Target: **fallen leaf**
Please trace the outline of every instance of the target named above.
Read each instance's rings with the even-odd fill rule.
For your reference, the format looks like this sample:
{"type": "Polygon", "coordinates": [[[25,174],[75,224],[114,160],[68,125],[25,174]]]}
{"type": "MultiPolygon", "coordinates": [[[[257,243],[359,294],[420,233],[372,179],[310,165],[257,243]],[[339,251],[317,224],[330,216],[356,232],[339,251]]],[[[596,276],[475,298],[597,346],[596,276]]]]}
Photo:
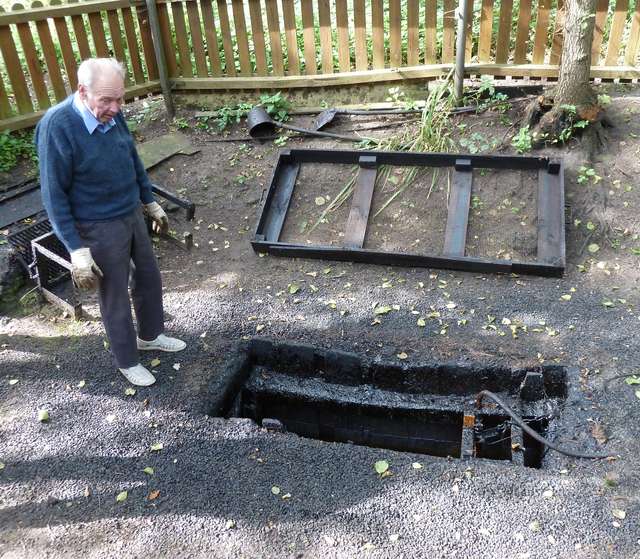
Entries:
{"type": "Polygon", "coordinates": [[[290,283],[288,286],[288,292],[291,294],[296,294],[300,289],[300,288],[297,284],[293,283],[290,283]]]}
{"type": "Polygon", "coordinates": [[[384,474],[389,468],[389,463],[385,460],[380,460],[375,463],[374,466],[375,471],[380,475],[384,474]]]}
{"type": "Polygon", "coordinates": [[[413,469],[422,469],[423,467],[423,465],[422,464],[418,462],[413,462],[412,465],[413,469]]]}
{"type": "Polygon", "coordinates": [[[260,324],[259,323],[256,327],[256,332],[259,332],[263,330],[264,329],[264,325],[260,324]]]}
{"type": "Polygon", "coordinates": [[[154,475],[154,469],[151,467],[145,467],[143,470],[143,472],[149,475],[154,475]]]}
{"type": "Polygon", "coordinates": [[[10,379],[9,381],[9,385],[14,385],[18,383],[19,381],[19,379],[10,379]]]}
{"type": "Polygon", "coordinates": [[[49,414],[48,410],[44,409],[40,409],[39,411],[38,409],[38,421],[43,422],[48,422],[50,417],[49,418],[49,414]]]}
{"type": "Polygon", "coordinates": [[[540,531],[540,525],[539,521],[535,520],[530,523],[529,524],[528,526],[531,531],[536,532],[540,531]]]}
{"type": "Polygon", "coordinates": [[[326,202],[325,198],[323,196],[319,196],[315,198],[315,203],[317,206],[321,206],[325,204],[326,202]]]}
{"type": "Polygon", "coordinates": [[[389,313],[392,309],[392,307],[388,306],[379,306],[374,309],[374,314],[376,315],[380,315],[389,313]]]}
{"type": "Polygon", "coordinates": [[[177,371],[179,371],[181,367],[181,364],[179,363],[174,363],[173,365],[173,369],[177,371]]]}
{"type": "Polygon", "coordinates": [[[403,360],[407,359],[408,355],[404,352],[400,352],[402,353],[397,354],[397,357],[402,360],[403,360]]]}
{"type": "Polygon", "coordinates": [[[399,534],[392,534],[388,536],[390,541],[395,543],[396,542],[399,540],[399,534]]]}
{"type": "Polygon", "coordinates": [[[550,490],[545,490],[542,495],[546,498],[552,498],[554,493],[553,494],[553,490],[548,489],[550,490]]]}
{"type": "Polygon", "coordinates": [[[83,388],[86,384],[87,383],[83,380],[81,380],[77,385],[78,388],[83,388]]]}
{"type": "Polygon", "coordinates": [[[289,493],[285,493],[287,494],[282,495],[282,497],[280,497],[284,500],[287,500],[291,498],[293,496],[289,493]]]}
{"type": "Polygon", "coordinates": [[[640,390],[636,390],[635,393],[636,396],[639,400],[640,398],[640,390]]]}
{"type": "Polygon", "coordinates": [[[116,502],[123,502],[127,499],[128,495],[128,493],[127,491],[123,491],[119,493],[118,493],[116,497],[116,502]]]}
{"type": "Polygon", "coordinates": [[[134,396],[136,393],[136,389],[129,387],[125,389],[124,393],[128,396],[134,396]]]}
{"type": "Polygon", "coordinates": [[[159,451],[163,449],[163,443],[154,443],[156,444],[152,444],[150,448],[151,451],[159,451]]]}
{"type": "Polygon", "coordinates": [[[225,528],[228,530],[235,528],[236,524],[237,523],[233,520],[228,520],[225,525],[225,528]]]}
{"type": "Polygon", "coordinates": [[[626,512],[624,510],[618,509],[613,509],[612,512],[613,516],[618,519],[620,520],[624,520],[626,516],[626,512]]]}
{"type": "Polygon", "coordinates": [[[595,243],[591,243],[593,244],[589,244],[587,248],[589,252],[593,254],[597,253],[600,249],[599,245],[595,243]]]}
{"type": "Polygon", "coordinates": [[[636,385],[640,384],[640,376],[634,375],[636,376],[630,376],[625,379],[625,382],[629,385],[636,385]]]}
{"type": "Polygon", "coordinates": [[[424,318],[420,317],[422,318],[418,318],[417,323],[418,326],[420,327],[424,327],[426,326],[426,322],[424,318]]]}
{"type": "Polygon", "coordinates": [[[5,464],[2,462],[0,462],[0,470],[3,470],[5,468],[5,464]]]}
{"type": "Polygon", "coordinates": [[[599,423],[593,423],[591,427],[591,433],[598,443],[602,445],[608,441],[607,437],[603,426],[599,423]]]}
{"type": "Polygon", "coordinates": [[[272,494],[277,495],[279,495],[281,491],[281,489],[277,486],[272,486],[271,489],[272,494]]]}
{"type": "Polygon", "coordinates": [[[159,490],[155,490],[150,492],[147,498],[149,499],[147,500],[153,500],[157,499],[160,494],[160,492],[159,490]]]}
{"type": "Polygon", "coordinates": [[[452,302],[448,302],[446,306],[447,309],[454,309],[458,306],[454,303],[452,302]]]}
{"type": "Polygon", "coordinates": [[[560,299],[564,301],[570,301],[572,297],[570,294],[565,294],[561,296],[560,299]]]}
{"type": "Polygon", "coordinates": [[[161,360],[157,358],[155,358],[150,362],[150,366],[152,367],[156,367],[160,365],[161,364],[161,360]]]}

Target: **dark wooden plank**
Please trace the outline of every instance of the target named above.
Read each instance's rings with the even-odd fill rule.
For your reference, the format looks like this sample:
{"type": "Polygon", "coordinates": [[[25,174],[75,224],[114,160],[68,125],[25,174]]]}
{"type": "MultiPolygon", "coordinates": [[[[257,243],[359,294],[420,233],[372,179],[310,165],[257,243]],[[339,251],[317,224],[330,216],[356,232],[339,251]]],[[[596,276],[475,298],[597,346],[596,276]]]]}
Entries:
{"type": "MultiPolygon", "coordinates": [[[[86,31],[86,25],[82,14],[71,15],[72,27],[73,27],[77,45],[81,60],[82,60],[92,57],[86,31]]],[[[78,0],[68,0],[69,4],[78,2],[78,0]]]]}
{"type": "MultiPolygon", "coordinates": [[[[207,48],[207,52],[211,65],[213,75],[218,76],[222,74],[220,58],[219,54],[216,27],[211,0],[201,0],[200,4],[202,12],[207,48]]],[[[256,58],[259,59],[260,52],[256,45],[256,58]]],[[[257,32],[254,28],[254,42],[257,32]]],[[[252,0],[252,4],[258,0],[252,0]]]]}
{"type": "Polygon", "coordinates": [[[345,231],[345,235],[344,246],[354,248],[363,248],[371,205],[377,171],[376,166],[376,157],[362,156],[360,159],[360,167],[354,191],[350,210],[345,231]]]}
{"type": "MultiPolygon", "coordinates": [[[[53,19],[60,48],[63,59],[67,77],[72,91],[77,90],[77,66],[76,57],[73,49],[73,45],[65,17],[55,17],[53,19]]],[[[62,4],[61,0],[51,0],[49,5],[54,6],[62,4]]]]}
{"type": "MultiPolygon", "coordinates": [[[[36,27],[44,59],[46,63],[48,78],[53,88],[55,97],[57,102],[63,101],[67,95],[65,84],[61,71],[52,37],[50,28],[47,19],[40,21],[36,21],[36,27]]],[[[40,7],[41,2],[32,2],[32,7],[40,7]]]]}
{"type": "Polygon", "coordinates": [[[280,162],[278,172],[274,177],[277,182],[276,187],[271,200],[267,200],[267,204],[264,208],[267,213],[262,233],[267,241],[272,241],[277,242],[280,236],[289,206],[296,180],[300,167],[300,163],[284,162],[280,162]]]}
{"type": "Polygon", "coordinates": [[[143,53],[146,64],[148,80],[154,80],[158,79],[158,72],[157,63],[153,46],[153,41],[149,21],[147,9],[137,5],[136,11],[139,27],[143,53]]]}
{"type": "Polygon", "coordinates": [[[169,20],[167,4],[158,4],[157,8],[160,31],[167,70],[169,77],[178,77],[179,75],[178,65],[176,55],[176,48],[174,44],[172,31],[170,22],[169,20]]]}
{"type": "Polygon", "coordinates": [[[564,208],[563,168],[561,164],[559,174],[551,174],[544,169],[539,170],[538,201],[538,246],[537,259],[540,263],[556,265],[564,267],[565,261],[564,208]]]}
{"type": "Polygon", "coordinates": [[[171,4],[177,47],[179,55],[179,61],[180,75],[184,77],[193,77],[193,71],[191,57],[191,50],[189,45],[185,19],[182,2],[173,2],[171,4]]]}
{"type": "Polygon", "coordinates": [[[469,168],[464,170],[454,170],[452,189],[450,195],[443,253],[446,255],[457,256],[464,256],[466,241],[469,209],[470,203],[473,175],[472,169],[469,165],[469,168]]]}
{"type": "Polygon", "coordinates": [[[11,30],[9,26],[0,26],[0,50],[5,64],[6,71],[13,89],[16,103],[21,114],[32,113],[34,110],[28,86],[22,69],[21,64],[12,35],[11,30]]]}
{"type": "Polygon", "coordinates": [[[189,30],[192,41],[192,50],[195,57],[196,69],[198,77],[207,77],[208,73],[205,49],[202,34],[200,17],[198,9],[198,4],[195,2],[187,2],[186,5],[189,24],[189,30]]]}
{"type": "Polygon", "coordinates": [[[101,12],[93,12],[88,14],[89,23],[96,53],[98,57],[109,57],[110,55],[109,48],[107,44],[101,12]]]}

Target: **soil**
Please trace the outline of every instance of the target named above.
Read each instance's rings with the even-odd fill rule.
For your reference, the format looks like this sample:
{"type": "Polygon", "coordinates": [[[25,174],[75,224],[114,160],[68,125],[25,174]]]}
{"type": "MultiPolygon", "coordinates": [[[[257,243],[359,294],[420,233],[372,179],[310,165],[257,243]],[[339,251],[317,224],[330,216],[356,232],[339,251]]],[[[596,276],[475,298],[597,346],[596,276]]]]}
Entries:
{"type": "MultiPolygon", "coordinates": [[[[415,557],[630,558],[639,556],[640,391],[616,375],[640,373],[638,340],[640,260],[640,186],[636,178],[640,172],[640,87],[633,85],[610,85],[608,142],[593,161],[588,161],[579,141],[534,152],[564,158],[568,209],[566,273],[563,278],[467,273],[271,257],[254,253],[250,244],[262,198],[280,148],[272,142],[211,143],[219,134],[199,129],[191,111],[182,110],[177,121],[167,123],[159,103],[127,105],[128,118],[138,115],[140,141],[179,129],[201,150],[193,156],[175,155],[149,171],[153,181],[196,202],[196,221],[188,224],[180,211],[169,216],[176,235],[192,231],[196,245],[190,253],[163,239],[155,242],[164,284],[168,332],[186,339],[189,348],[176,355],[142,355],[144,365],[159,356],[156,385],[125,395],[126,383],[113,368],[93,295],[84,302],[89,319],[76,323],[48,305],[16,309],[0,320],[0,546],[9,557],[53,556],[332,557],[415,557]],[[207,382],[221,370],[239,340],[256,336],[309,342],[392,362],[448,361],[524,367],[557,363],[579,368],[580,405],[590,420],[557,436],[559,444],[614,455],[614,461],[561,460],[563,467],[537,471],[486,460],[465,462],[313,440],[267,432],[249,421],[207,418],[207,382]],[[390,461],[392,475],[381,480],[372,467],[380,458],[390,461]],[[374,316],[374,304],[399,307],[384,315],[374,316]],[[38,409],[47,408],[51,418],[45,425],[36,420],[38,409]],[[601,178],[579,182],[589,167],[601,178]],[[116,494],[128,490],[126,501],[116,502],[116,494]],[[158,452],[149,448],[158,441],[165,446],[158,452]],[[293,295],[287,287],[294,283],[301,288],[293,295]]],[[[518,260],[535,259],[536,179],[528,172],[475,173],[466,254],[518,260]]],[[[440,254],[444,234],[449,181],[446,171],[436,176],[424,172],[370,222],[365,247],[440,254]]],[[[349,200],[311,231],[320,214],[351,177],[351,167],[305,166],[301,170],[282,239],[339,245],[349,209],[349,200]]],[[[451,128],[456,141],[473,139],[473,152],[515,154],[507,139],[518,130],[519,104],[507,112],[455,116],[451,128]]],[[[393,124],[400,117],[342,117],[330,129],[342,133],[381,123],[393,124]]],[[[283,147],[352,148],[351,144],[329,140],[291,137],[283,147]]],[[[371,215],[377,214],[394,190],[393,181],[375,191],[371,215]]],[[[363,134],[384,138],[408,123],[385,129],[365,130],[363,134]]],[[[245,136],[240,124],[228,131],[228,136],[245,136]]],[[[305,127],[313,119],[298,117],[292,123],[305,127]]]]}

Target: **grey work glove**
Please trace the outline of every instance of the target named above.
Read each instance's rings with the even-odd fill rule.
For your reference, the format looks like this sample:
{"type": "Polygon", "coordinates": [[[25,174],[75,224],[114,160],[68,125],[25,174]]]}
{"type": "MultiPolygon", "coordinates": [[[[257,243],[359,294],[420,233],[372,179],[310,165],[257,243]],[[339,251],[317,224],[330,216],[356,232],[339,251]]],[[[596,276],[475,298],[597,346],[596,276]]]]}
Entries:
{"type": "Polygon", "coordinates": [[[93,259],[89,248],[81,248],[70,252],[72,267],[72,279],[77,286],[82,289],[92,290],[98,288],[99,280],[103,278],[103,274],[101,270],[97,265],[93,259]]]}
{"type": "Polygon", "coordinates": [[[167,215],[160,205],[156,201],[144,205],[144,210],[151,219],[152,221],[152,230],[156,233],[167,233],[169,228],[167,215]]]}

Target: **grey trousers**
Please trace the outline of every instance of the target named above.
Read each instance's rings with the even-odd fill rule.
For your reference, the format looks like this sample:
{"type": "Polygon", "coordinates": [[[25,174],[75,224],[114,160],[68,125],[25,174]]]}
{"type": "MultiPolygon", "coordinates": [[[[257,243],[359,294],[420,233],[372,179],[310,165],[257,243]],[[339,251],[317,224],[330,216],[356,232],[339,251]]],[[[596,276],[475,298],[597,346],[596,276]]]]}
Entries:
{"type": "Polygon", "coordinates": [[[97,222],[76,222],[76,226],[85,246],[89,247],[93,258],[104,274],[99,286],[99,304],[107,336],[117,367],[126,368],[139,364],[136,335],[145,340],[153,340],[164,331],[161,276],[147,230],[141,207],[131,214],[117,219],[97,222]],[[131,277],[131,294],[137,319],[138,333],[133,324],[129,294],[130,273],[131,277]]]}

